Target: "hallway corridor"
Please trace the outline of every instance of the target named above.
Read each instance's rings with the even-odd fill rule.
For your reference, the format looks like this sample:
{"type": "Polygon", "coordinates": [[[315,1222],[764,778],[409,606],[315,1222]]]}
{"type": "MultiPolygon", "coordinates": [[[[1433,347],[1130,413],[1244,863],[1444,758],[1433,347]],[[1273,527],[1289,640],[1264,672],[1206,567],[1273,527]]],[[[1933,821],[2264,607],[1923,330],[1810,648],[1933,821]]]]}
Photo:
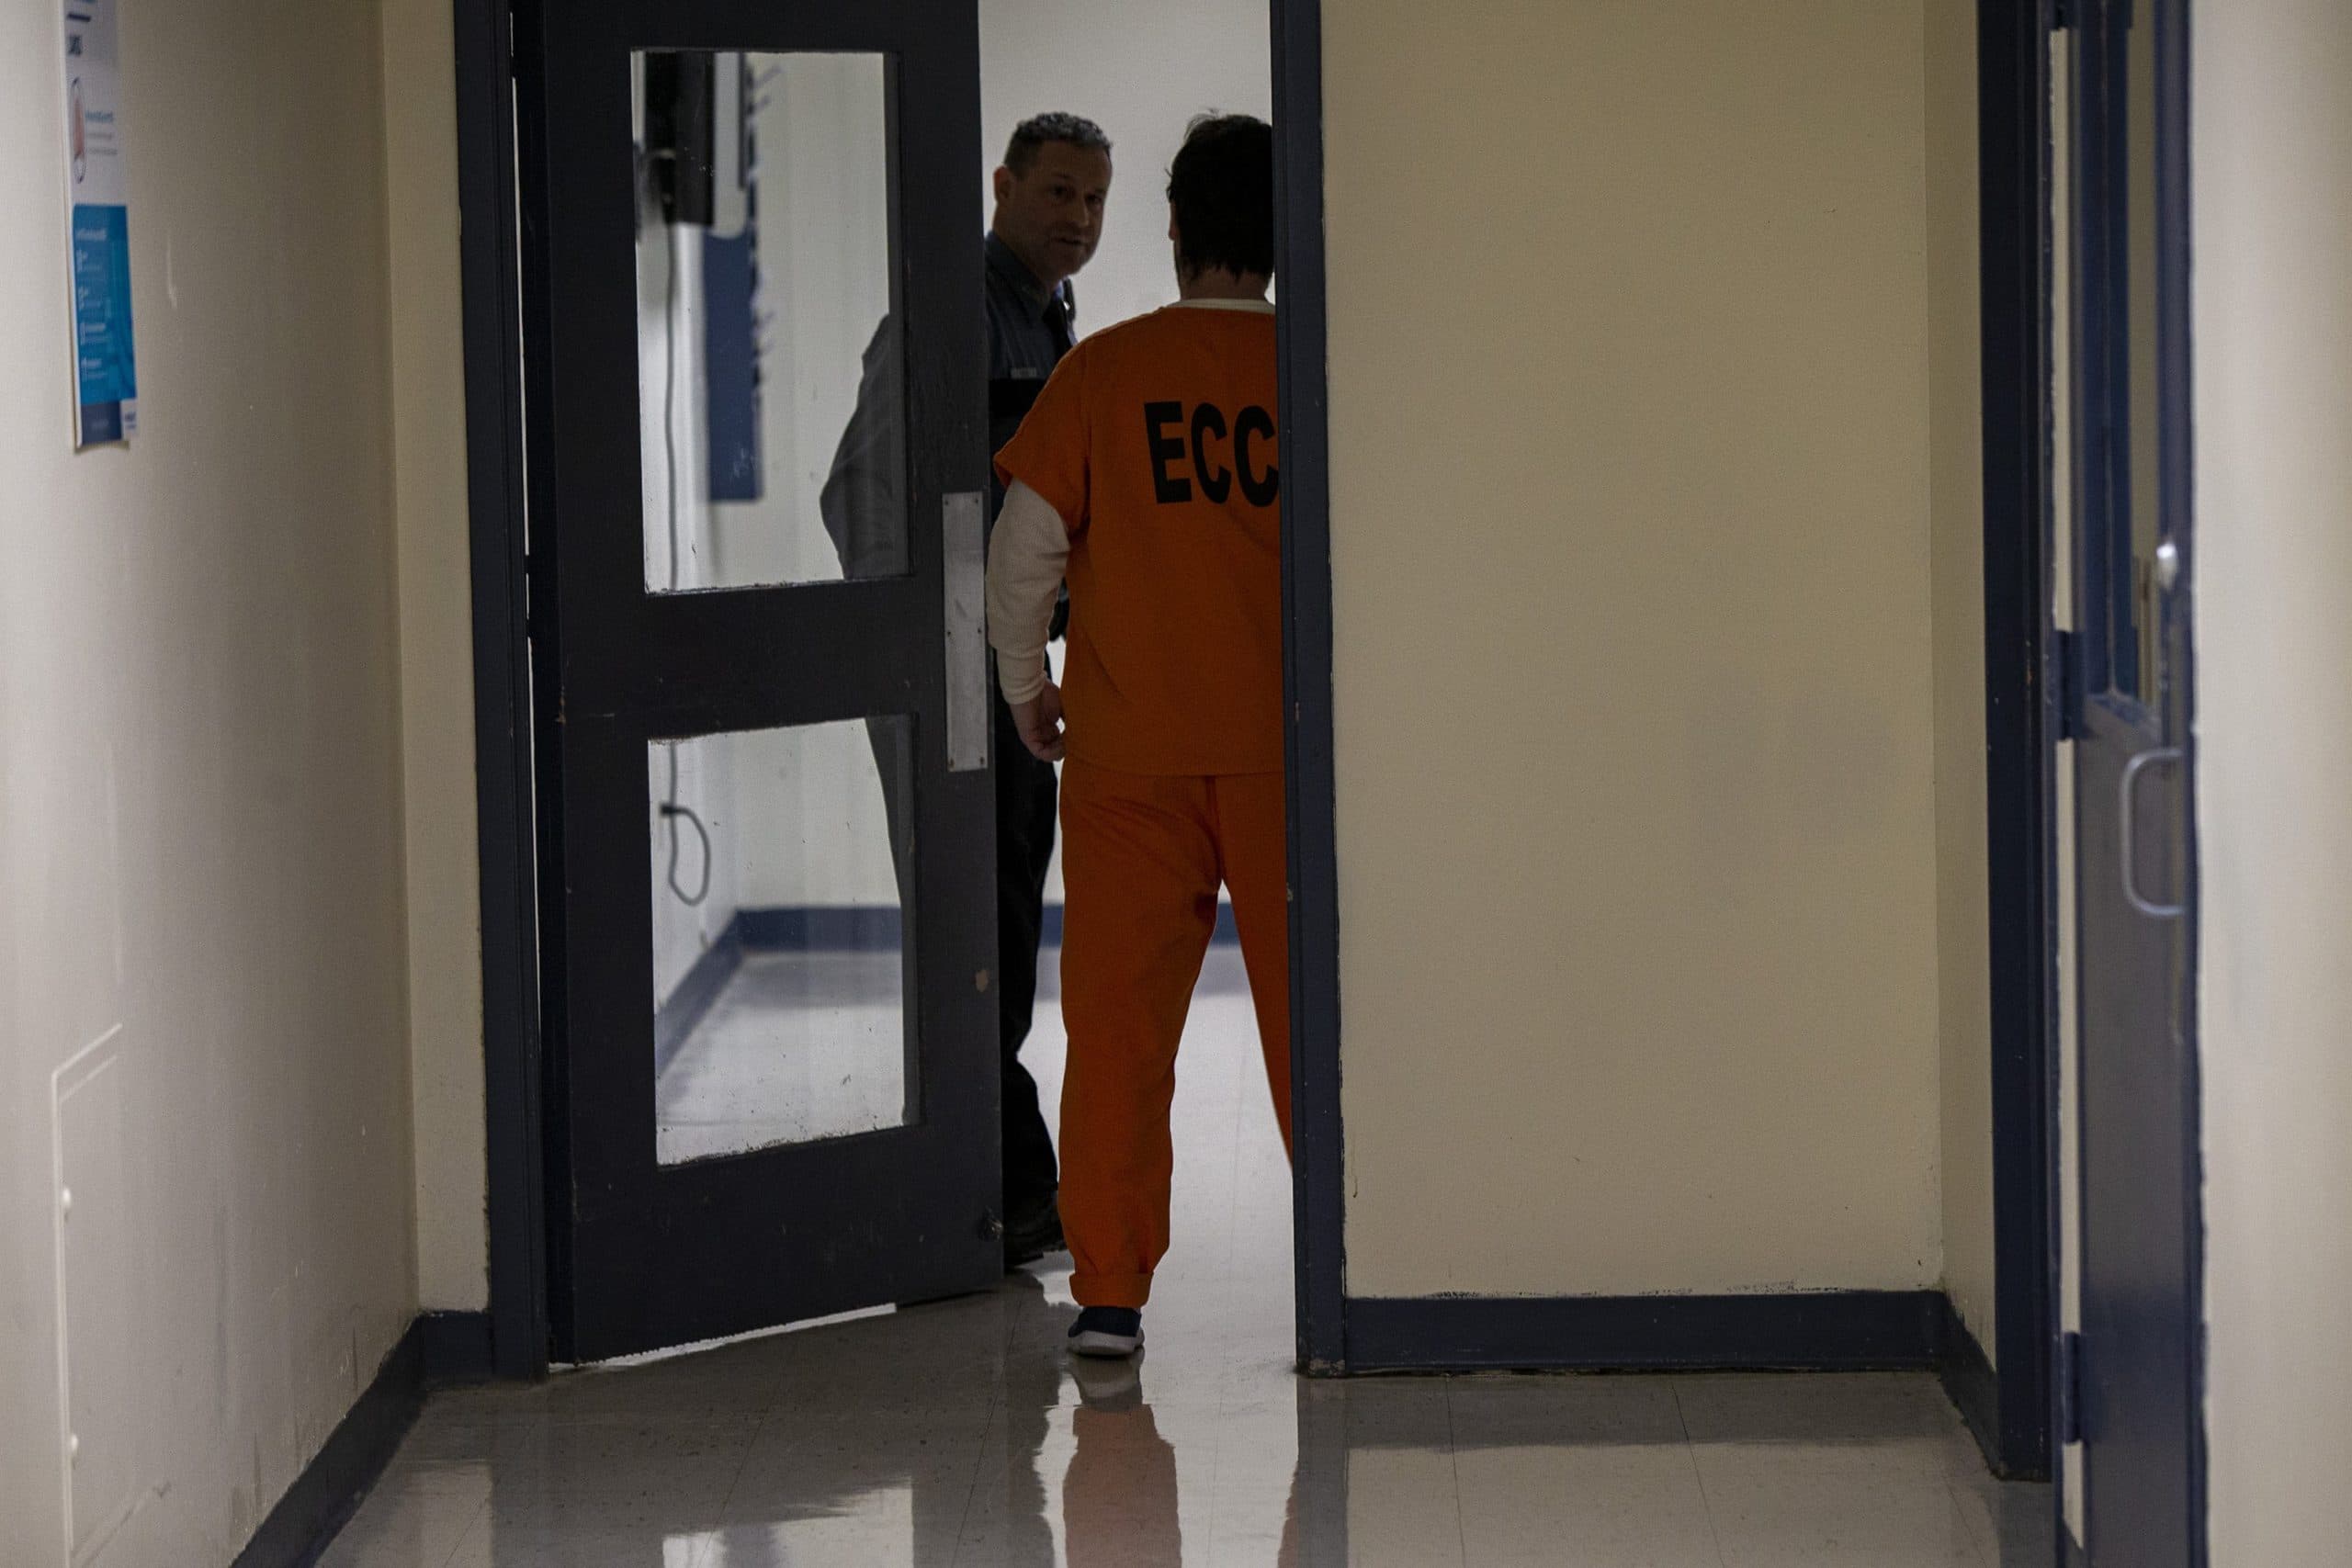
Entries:
{"type": "MultiPolygon", "coordinates": [[[[1178,1564],[1571,1565],[1575,1568],[2043,1568],[2052,1562],[2048,1489],[1994,1483],[1932,1379],[1921,1377],[1487,1377],[1310,1383],[1292,1376],[1287,1189],[1259,1072],[1238,952],[1213,951],[1179,1071],[1176,1242],[1148,1318],[1148,1348],[1139,1365],[1072,1366],[1062,1352],[1068,1259],[981,1296],[813,1326],[656,1360],[565,1373],[538,1387],[458,1391],[435,1396],[388,1474],[323,1560],[327,1568],[774,1568],[802,1564],[1174,1568],[1178,1564]]],[[[1033,1051],[1048,1101],[1057,1094],[1062,1044],[1056,1010],[1044,1006],[1033,1051]]]]}

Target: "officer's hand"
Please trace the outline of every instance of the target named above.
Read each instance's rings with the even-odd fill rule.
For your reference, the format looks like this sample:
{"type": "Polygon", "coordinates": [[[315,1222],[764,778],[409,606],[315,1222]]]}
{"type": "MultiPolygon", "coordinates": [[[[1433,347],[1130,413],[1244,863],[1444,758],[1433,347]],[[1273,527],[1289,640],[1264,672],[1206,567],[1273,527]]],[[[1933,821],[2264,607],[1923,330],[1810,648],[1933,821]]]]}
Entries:
{"type": "Polygon", "coordinates": [[[1066,753],[1063,734],[1063,706],[1060,690],[1049,678],[1036,698],[1011,706],[1022,742],[1034,756],[1049,762],[1061,761],[1066,753]]]}

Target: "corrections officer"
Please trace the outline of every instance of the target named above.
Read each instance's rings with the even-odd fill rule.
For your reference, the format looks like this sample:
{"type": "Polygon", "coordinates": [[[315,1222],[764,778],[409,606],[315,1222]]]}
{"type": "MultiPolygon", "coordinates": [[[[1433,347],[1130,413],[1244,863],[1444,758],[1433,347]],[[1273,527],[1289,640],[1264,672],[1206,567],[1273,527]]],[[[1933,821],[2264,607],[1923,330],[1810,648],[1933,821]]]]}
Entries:
{"type": "MultiPolygon", "coordinates": [[[[991,453],[1008,443],[1074,340],[1075,307],[1069,279],[1091,260],[1098,245],[1112,174],[1111,141],[1098,125],[1074,115],[1050,112],[1024,120],[1015,129],[993,180],[994,208],[986,244],[985,295],[991,453]]],[[[1054,847],[1058,793],[1054,767],[1024,748],[991,671],[997,816],[999,977],[1007,1263],[1013,1267],[1061,1248],[1057,1159],[1033,1079],[1018,1055],[1032,1027],[1046,875],[1054,847]]],[[[899,344],[887,319],[867,350],[858,404],[821,493],[820,511],[850,578],[886,575],[903,568],[905,513],[897,497],[904,437],[896,372],[899,344]]],[[[872,729],[892,817],[894,849],[903,868],[903,839],[897,829],[895,730],[872,729]]],[[[992,476],[989,530],[1004,501],[1004,486],[992,476]]]]}

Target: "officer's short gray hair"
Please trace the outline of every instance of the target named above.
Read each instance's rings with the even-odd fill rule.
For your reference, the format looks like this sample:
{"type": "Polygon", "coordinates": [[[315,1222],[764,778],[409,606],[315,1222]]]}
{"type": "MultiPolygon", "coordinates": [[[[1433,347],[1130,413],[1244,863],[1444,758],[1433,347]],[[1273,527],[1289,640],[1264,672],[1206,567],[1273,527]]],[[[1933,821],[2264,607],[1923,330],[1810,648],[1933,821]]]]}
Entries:
{"type": "Polygon", "coordinates": [[[1029,118],[1016,126],[1006,150],[1003,164],[1016,175],[1025,176],[1035,165],[1039,149],[1049,143],[1066,143],[1086,150],[1110,153],[1113,145],[1107,134],[1093,121],[1073,114],[1052,111],[1029,118]]]}

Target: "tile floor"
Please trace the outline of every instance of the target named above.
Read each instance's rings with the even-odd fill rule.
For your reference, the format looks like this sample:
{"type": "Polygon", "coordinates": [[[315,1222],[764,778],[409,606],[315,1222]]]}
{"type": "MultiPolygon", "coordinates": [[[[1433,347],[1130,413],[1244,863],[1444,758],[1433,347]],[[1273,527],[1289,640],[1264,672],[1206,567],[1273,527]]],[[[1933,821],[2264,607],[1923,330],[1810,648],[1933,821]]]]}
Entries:
{"type": "MultiPolygon", "coordinates": [[[[1180,1075],[1176,1241],[1148,1319],[1149,1348],[1134,1370],[1065,1361],[1066,1263],[977,1298],[817,1325],[649,1362],[570,1372],[537,1387],[454,1391],[433,1399],[389,1473],[323,1560],[327,1568],[794,1568],[799,1565],[1066,1564],[1071,1567],[1555,1564],[1567,1568],[2014,1568],[2052,1564],[2049,1489],[1993,1483],[1938,1387],[1926,1377],[1490,1377],[1309,1383],[1292,1376],[1287,1192],[1235,954],[1213,953],[1180,1075]]],[[[1061,1042],[1049,1001],[1031,1049],[1049,1096],[1057,1089],[1061,1042]]]]}

